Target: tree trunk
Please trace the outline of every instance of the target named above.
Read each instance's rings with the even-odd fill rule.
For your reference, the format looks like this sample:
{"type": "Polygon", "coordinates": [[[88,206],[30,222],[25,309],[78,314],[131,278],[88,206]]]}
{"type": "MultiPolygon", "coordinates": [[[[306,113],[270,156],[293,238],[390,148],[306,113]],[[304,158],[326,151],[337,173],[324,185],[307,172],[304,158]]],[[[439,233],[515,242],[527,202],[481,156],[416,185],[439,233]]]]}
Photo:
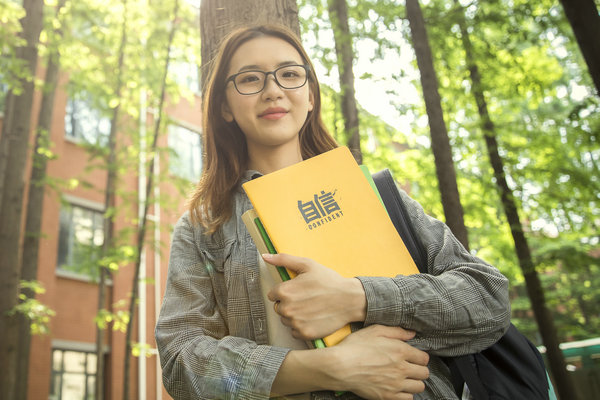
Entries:
{"type": "Polygon", "coordinates": [[[597,95],[600,96],[600,16],[597,4],[594,0],[560,0],[573,31],[597,91],[597,95]]]}
{"type": "Polygon", "coordinates": [[[490,160],[506,217],[509,224],[515,245],[515,249],[522,272],[524,276],[528,295],[530,299],[538,327],[547,351],[547,355],[559,396],[563,399],[576,399],[576,390],[567,372],[564,358],[559,346],[559,342],[552,315],[546,306],[544,291],[532,259],[530,249],[523,230],[514,196],[507,183],[503,165],[503,160],[499,154],[494,122],[490,118],[478,68],[475,62],[475,56],[466,25],[463,13],[460,22],[461,35],[465,52],[465,57],[472,83],[472,91],[478,107],[483,132],[490,160]]]}
{"type": "Polygon", "coordinates": [[[21,223],[25,182],[24,176],[28,152],[34,88],[34,79],[36,71],[38,54],[37,47],[43,21],[43,0],[24,0],[25,16],[21,22],[26,45],[17,50],[17,56],[24,61],[30,79],[22,82],[23,92],[12,99],[11,114],[8,118],[11,122],[3,133],[3,137],[7,140],[7,156],[0,210],[0,278],[0,361],[0,399],[14,399],[16,387],[18,320],[17,316],[7,314],[17,305],[20,268],[20,253],[21,223]]]}
{"type": "Polygon", "coordinates": [[[2,133],[0,137],[0,210],[2,205],[2,200],[4,192],[4,180],[6,172],[7,161],[8,161],[9,132],[13,117],[13,111],[14,96],[11,90],[6,94],[4,108],[4,114],[2,120],[2,133]]]}
{"type": "Polygon", "coordinates": [[[353,65],[353,61],[354,57],[352,45],[352,37],[350,33],[348,22],[348,8],[346,0],[328,0],[328,4],[329,14],[334,34],[336,52],[342,102],[342,112],[344,120],[345,132],[348,138],[348,146],[355,158],[358,164],[362,164],[362,154],[360,144],[359,123],[359,119],[355,95],[353,65]]]}
{"type": "Polygon", "coordinates": [[[468,233],[464,224],[463,211],[457,186],[456,175],[446,125],[444,120],[440,97],[438,90],[438,82],[434,67],[433,60],[423,16],[418,0],[406,0],[406,12],[411,31],[413,46],[415,50],[430,128],[432,150],[434,155],[436,170],[446,222],[459,241],[468,249],[468,233]]]}
{"type": "MultiPolygon", "coordinates": [[[[116,140],[120,110],[125,51],[127,40],[127,0],[123,0],[123,16],[121,38],[119,48],[117,70],[117,80],[115,88],[115,96],[119,101],[113,110],[111,121],[111,127],[108,140],[107,175],[104,204],[103,235],[102,258],[109,256],[112,251],[113,245],[114,221],[115,196],[117,179],[116,146],[116,140]]],[[[105,361],[103,347],[104,347],[105,329],[97,325],[96,330],[96,377],[94,390],[96,400],[104,400],[104,379],[105,361]]],[[[97,306],[98,316],[105,306],[108,290],[106,282],[110,275],[110,271],[106,265],[99,264],[98,302],[97,306]]]]}
{"type": "Polygon", "coordinates": [[[209,74],[212,60],[222,39],[237,27],[265,23],[280,23],[291,29],[300,37],[300,32],[298,16],[298,8],[295,0],[202,0],[201,5],[200,18],[202,77],[202,88],[205,88],[205,79],[209,74]]]}
{"type": "MultiPolygon", "coordinates": [[[[150,161],[146,175],[146,187],[145,200],[143,212],[139,223],[137,239],[137,249],[134,275],[132,283],[131,297],[129,307],[129,318],[126,329],[125,350],[124,373],[123,400],[129,400],[129,381],[132,347],[133,325],[138,296],[139,278],[146,233],[148,212],[150,205],[150,195],[152,192],[154,181],[154,165],[155,157],[153,156],[150,161]]],[[[170,61],[171,48],[176,31],[179,9],[179,1],[175,0],[173,13],[167,46],[164,69],[161,84],[161,91],[159,100],[158,113],[155,123],[153,138],[150,149],[149,154],[156,154],[158,146],[158,139],[161,127],[165,97],[166,97],[167,79],[170,61]]],[[[146,355],[139,355],[143,357],[146,355]]]]}
{"type": "MultiPolygon", "coordinates": [[[[59,63],[59,54],[57,50],[49,53],[43,93],[36,132],[31,175],[29,181],[29,187],[24,239],[22,251],[21,280],[30,281],[37,279],[39,245],[45,186],[46,168],[48,157],[44,152],[38,152],[39,149],[48,148],[50,142],[49,138],[54,106],[54,97],[58,79],[59,63]]],[[[15,399],[22,400],[27,399],[29,361],[31,338],[30,321],[23,316],[19,316],[19,337],[17,379],[17,385],[15,399]]],[[[56,11],[57,18],[66,0],[62,0],[58,5],[56,11]]],[[[22,292],[29,298],[35,296],[33,292],[28,290],[22,292]]],[[[55,32],[57,39],[62,37],[61,30],[55,32]]]]}

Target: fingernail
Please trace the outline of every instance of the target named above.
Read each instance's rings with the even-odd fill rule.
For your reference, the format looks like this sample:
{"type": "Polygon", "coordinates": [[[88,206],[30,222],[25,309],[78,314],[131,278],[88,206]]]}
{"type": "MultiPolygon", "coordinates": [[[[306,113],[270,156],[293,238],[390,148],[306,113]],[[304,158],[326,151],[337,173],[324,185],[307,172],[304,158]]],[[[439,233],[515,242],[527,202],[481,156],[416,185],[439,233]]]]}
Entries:
{"type": "Polygon", "coordinates": [[[271,254],[266,253],[262,254],[263,259],[268,260],[272,259],[273,257],[273,255],[271,254]]]}

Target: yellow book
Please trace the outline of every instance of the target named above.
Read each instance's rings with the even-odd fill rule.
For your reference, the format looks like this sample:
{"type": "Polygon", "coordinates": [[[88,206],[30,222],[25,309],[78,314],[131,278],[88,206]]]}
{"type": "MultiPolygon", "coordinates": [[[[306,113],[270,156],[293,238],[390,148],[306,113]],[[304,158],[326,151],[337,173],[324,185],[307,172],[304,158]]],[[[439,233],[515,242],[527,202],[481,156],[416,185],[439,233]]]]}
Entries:
{"type": "MultiPolygon", "coordinates": [[[[347,147],[340,147],[288,167],[247,182],[243,186],[276,252],[308,257],[336,271],[344,277],[369,276],[382,276],[389,277],[419,273],[416,266],[381,202],[347,147]]],[[[333,346],[350,333],[347,327],[323,339],[326,345],[333,346]]]]}

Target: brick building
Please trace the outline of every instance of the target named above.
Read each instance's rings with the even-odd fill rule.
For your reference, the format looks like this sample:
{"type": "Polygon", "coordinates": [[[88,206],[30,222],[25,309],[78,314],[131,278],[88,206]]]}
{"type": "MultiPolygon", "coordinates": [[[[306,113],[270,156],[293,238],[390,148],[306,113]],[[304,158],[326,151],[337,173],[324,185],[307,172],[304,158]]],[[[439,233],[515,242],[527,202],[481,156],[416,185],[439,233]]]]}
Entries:
{"type": "MultiPolygon", "coordinates": [[[[56,158],[48,163],[47,176],[65,183],[79,182],[59,191],[46,186],[44,200],[38,268],[38,279],[47,291],[37,298],[57,313],[50,321],[50,335],[32,337],[27,399],[77,400],[92,399],[96,372],[96,326],[94,321],[97,311],[98,299],[97,268],[90,267],[89,255],[103,244],[102,220],[104,209],[104,192],[107,174],[105,168],[96,168],[85,144],[106,142],[111,123],[85,100],[68,98],[66,77],[59,83],[56,95],[50,137],[56,158]]],[[[166,281],[171,228],[184,210],[185,195],[172,184],[173,180],[187,182],[188,189],[199,176],[201,165],[200,133],[201,129],[200,97],[196,94],[189,100],[183,99],[166,107],[164,116],[168,121],[167,133],[159,137],[159,147],[171,150],[160,152],[155,160],[165,178],[156,187],[153,195],[169,202],[168,206],[151,205],[148,219],[155,223],[149,225],[141,270],[139,299],[134,326],[133,341],[148,344],[147,355],[131,359],[130,399],[170,399],[162,387],[160,367],[155,349],[154,328],[166,281]]],[[[120,177],[119,189],[127,191],[128,199],[117,197],[116,205],[120,210],[115,222],[115,231],[135,227],[135,220],[145,193],[145,179],[141,170],[134,167],[120,177]]],[[[105,363],[105,398],[115,400],[122,398],[125,334],[108,328],[104,345],[105,363]]],[[[127,310],[135,268],[129,263],[113,274],[109,284],[107,306],[112,311],[127,310]]],[[[153,131],[155,111],[145,107],[142,99],[138,129],[153,131]]],[[[41,97],[39,91],[34,98],[32,129],[36,126],[41,97]]],[[[25,176],[29,177],[30,161],[25,176]]],[[[196,81],[186,83],[197,87],[196,81]]],[[[0,126],[4,117],[0,111],[0,126]]],[[[135,247],[135,239],[129,244],[135,247]]]]}

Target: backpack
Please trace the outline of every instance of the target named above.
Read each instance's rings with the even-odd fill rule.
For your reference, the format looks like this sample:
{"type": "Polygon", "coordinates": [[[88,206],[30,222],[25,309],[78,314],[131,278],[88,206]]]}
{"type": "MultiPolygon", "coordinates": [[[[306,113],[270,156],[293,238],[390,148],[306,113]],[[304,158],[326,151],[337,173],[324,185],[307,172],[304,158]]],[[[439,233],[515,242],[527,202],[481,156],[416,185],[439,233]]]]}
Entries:
{"type": "MultiPolygon", "coordinates": [[[[452,383],[459,398],[461,398],[465,382],[474,400],[493,400],[497,399],[518,400],[549,399],[549,385],[545,366],[541,355],[535,346],[511,324],[507,332],[494,344],[481,352],[459,356],[442,358],[450,370],[452,383]]],[[[394,180],[389,170],[385,169],[372,175],[376,186],[391,219],[421,273],[427,273],[426,252],[415,233],[407,211],[398,191],[394,180]]]]}

